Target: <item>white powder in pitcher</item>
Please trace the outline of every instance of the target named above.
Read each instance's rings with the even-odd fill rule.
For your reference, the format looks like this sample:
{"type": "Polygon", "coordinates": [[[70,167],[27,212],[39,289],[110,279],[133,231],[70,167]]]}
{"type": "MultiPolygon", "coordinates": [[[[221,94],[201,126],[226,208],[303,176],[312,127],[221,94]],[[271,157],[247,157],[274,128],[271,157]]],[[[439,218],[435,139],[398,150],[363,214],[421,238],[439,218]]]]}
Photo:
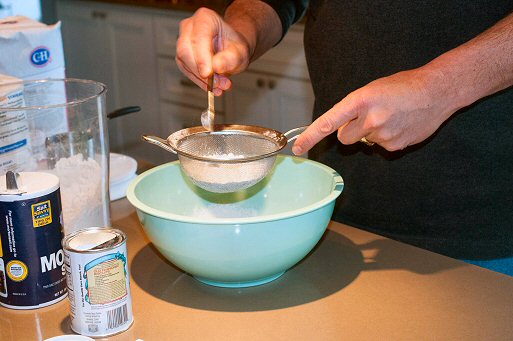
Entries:
{"type": "Polygon", "coordinates": [[[103,201],[102,190],[102,170],[100,164],[91,158],[84,160],[83,156],[80,154],[66,158],[62,158],[55,164],[55,168],[47,171],[58,176],[60,180],[60,187],[63,215],[63,223],[65,232],[69,233],[79,229],[97,226],[102,226],[105,224],[102,206],[103,201]]]}

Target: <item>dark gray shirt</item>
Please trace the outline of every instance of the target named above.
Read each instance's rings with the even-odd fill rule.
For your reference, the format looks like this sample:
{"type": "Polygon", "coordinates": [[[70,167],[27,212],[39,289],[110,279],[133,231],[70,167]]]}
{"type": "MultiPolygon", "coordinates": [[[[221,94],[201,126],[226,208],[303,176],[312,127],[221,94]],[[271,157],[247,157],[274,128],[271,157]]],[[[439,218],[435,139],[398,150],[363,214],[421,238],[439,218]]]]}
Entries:
{"type": "MultiPolygon", "coordinates": [[[[338,142],[334,134],[320,142],[310,155],[315,159],[337,170],[345,179],[345,189],[338,201],[333,219],[398,240],[454,257],[473,259],[499,258],[513,255],[513,89],[509,88],[457,112],[431,137],[422,143],[398,152],[389,152],[378,146],[368,147],[362,143],[346,146],[338,142]]],[[[306,13],[305,34],[305,47],[309,71],[315,95],[314,118],[318,117],[352,91],[378,78],[423,65],[445,52],[471,39],[513,11],[513,0],[403,0],[395,1],[373,0],[311,0],[306,13]]],[[[277,10],[285,30],[301,16],[307,1],[266,1],[277,10]]]]}

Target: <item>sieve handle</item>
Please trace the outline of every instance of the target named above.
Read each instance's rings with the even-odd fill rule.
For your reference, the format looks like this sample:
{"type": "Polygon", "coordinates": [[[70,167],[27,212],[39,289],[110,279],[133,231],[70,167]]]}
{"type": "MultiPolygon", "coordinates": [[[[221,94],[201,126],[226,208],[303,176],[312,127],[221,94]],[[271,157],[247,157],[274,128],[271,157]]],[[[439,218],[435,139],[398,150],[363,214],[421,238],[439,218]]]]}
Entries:
{"type": "Polygon", "coordinates": [[[301,126],[303,127],[298,127],[290,130],[283,134],[287,139],[287,143],[294,141],[300,134],[308,128],[308,126],[301,126]],[[288,137],[291,135],[292,135],[294,136],[288,137]],[[294,135],[292,134],[296,134],[294,135]]]}
{"type": "Polygon", "coordinates": [[[143,135],[142,138],[143,140],[156,145],[162,148],[175,154],[177,154],[177,152],[169,145],[168,141],[159,137],[155,136],[153,136],[143,135]]]}

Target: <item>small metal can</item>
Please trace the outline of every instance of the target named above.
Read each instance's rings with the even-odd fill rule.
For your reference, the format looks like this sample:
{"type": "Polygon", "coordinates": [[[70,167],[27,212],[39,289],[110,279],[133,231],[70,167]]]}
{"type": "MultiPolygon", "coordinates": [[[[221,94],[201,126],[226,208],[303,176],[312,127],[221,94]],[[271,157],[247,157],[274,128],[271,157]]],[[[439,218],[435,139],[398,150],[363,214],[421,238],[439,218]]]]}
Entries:
{"type": "Polygon", "coordinates": [[[0,305],[14,309],[32,309],[47,306],[62,300],[66,295],[66,278],[64,266],[64,257],[61,242],[63,237],[59,178],[54,175],[42,172],[27,172],[15,173],[10,171],[6,175],[0,176],[0,305]]]}
{"type": "Polygon", "coordinates": [[[108,227],[102,228],[95,228],[80,230],[65,237],[63,241],[64,255],[64,261],[67,277],[68,293],[71,309],[71,328],[78,334],[95,337],[107,337],[127,330],[134,323],[130,290],[130,280],[126,240],[126,235],[120,230],[108,227]]]}

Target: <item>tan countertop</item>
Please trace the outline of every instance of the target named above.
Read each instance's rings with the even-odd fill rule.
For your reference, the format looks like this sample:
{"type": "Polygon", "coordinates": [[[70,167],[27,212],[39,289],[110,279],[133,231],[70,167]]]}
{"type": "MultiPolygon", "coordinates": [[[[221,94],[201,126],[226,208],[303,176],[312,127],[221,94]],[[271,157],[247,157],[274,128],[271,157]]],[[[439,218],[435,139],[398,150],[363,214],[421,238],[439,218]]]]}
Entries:
{"type": "MultiPolygon", "coordinates": [[[[241,289],[215,288],[198,282],[163,259],[149,243],[138,222],[134,210],[125,198],[112,203],[113,225],[127,232],[133,304],[135,323],[130,329],[106,340],[142,340],[146,341],[175,340],[513,340],[513,278],[400,243],[337,223],[331,223],[328,232],[315,250],[304,260],[277,280],[263,286],[241,289]]],[[[0,307],[0,337],[1,341],[38,340],[70,333],[68,299],[48,307],[29,311],[17,311],[0,307]]]]}

